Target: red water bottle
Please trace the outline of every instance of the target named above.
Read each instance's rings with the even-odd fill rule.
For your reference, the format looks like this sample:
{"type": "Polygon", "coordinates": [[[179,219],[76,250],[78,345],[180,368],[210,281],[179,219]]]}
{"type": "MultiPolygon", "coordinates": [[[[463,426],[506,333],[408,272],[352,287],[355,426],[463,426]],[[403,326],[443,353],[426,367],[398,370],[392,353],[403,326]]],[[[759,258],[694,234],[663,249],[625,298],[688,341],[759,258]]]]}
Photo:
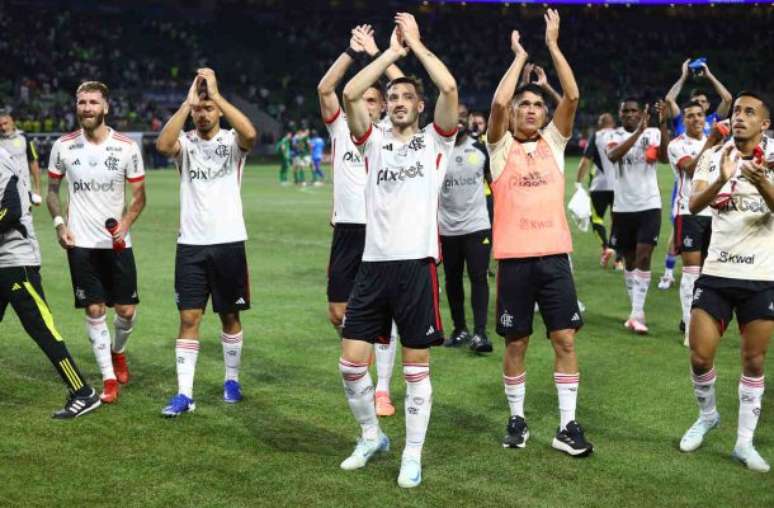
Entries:
{"type": "MultiPolygon", "coordinates": [[[[112,235],[117,231],[118,231],[120,226],[118,221],[114,218],[108,218],[105,223],[105,226],[108,232],[112,235]]],[[[113,240],[113,251],[119,252],[123,250],[126,246],[124,239],[118,240],[113,240]]]]}

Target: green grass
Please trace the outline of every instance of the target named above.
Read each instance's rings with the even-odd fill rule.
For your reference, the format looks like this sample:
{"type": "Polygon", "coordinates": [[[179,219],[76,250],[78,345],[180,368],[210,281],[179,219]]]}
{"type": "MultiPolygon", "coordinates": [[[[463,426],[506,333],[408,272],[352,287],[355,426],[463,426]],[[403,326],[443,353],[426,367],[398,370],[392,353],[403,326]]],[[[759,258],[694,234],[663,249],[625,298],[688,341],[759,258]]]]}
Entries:
{"type": "MultiPolygon", "coordinates": [[[[620,274],[598,268],[599,248],[591,233],[574,232],[576,278],[579,295],[588,308],[578,347],[582,375],[578,415],[597,451],[587,460],[574,460],[549,448],[558,417],[552,374],[552,352],[539,319],[528,357],[527,414],[532,437],[526,450],[503,450],[500,444],[508,414],[501,381],[502,343],[489,325],[496,352],[486,358],[441,348],[432,350],[433,411],[424,456],[423,486],[407,493],[395,485],[404,435],[402,409],[403,383],[398,366],[392,384],[399,415],[382,422],[394,449],[359,472],[342,472],[337,465],[350,452],[358,431],[345,402],[337,369],[338,340],[327,320],[325,285],[329,241],[330,188],[302,190],[278,187],[273,166],[249,167],[243,187],[254,308],[243,315],[245,334],[242,375],[245,402],[231,406],[221,402],[223,366],[217,319],[210,311],[205,318],[195,386],[197,412],[172,421],[161,418],[158,412],[176,388],[174,345],[178,322],[173,296],[174,253],[178,218],[177,174],[173,171],[153,172],[147,178],[148,206],[133,232],[140,284],[139,322],[128,349],[134,380],[122,392],[118,403],[72,423],[49,420],[49,413],[65,401],[61,383],[33,342],[26,337],[12,311],[0,326],[0,505],[263,506],[615,506],[774,506],[771,475],[752,474],[728,457],[735,440],[740,339],[734,326],[722,341],[717,359],[719,408],[724,421],[697,453],[682,454],[676,445],[697,414],[689,379],[688,356],[677,328],[680,314],[677,290],[655,290],[669,228],[664,226],[654,263],[654,278],[646,308],[652,334],[643,338],[626,334],[621,325],[630,310],[620,274]]],[[[57,324],[85,375],[98,384],[99,375],[84,330],[83,313],[73,309],[66,255],[57,245],[45,211],[34,212],[44,258],[43,281],[57,324]]],[[[774,461],[774,395],[766,393],[756,441],[762,455],[774,461]]],[[[665,167],[659,169],[665,196],[671,189],[671,172],[665,167]]],[[[566,165],[574,176],[575,157],[566,165]]],[[[447,328],[451,323],[442,297],[447,328]]]]}

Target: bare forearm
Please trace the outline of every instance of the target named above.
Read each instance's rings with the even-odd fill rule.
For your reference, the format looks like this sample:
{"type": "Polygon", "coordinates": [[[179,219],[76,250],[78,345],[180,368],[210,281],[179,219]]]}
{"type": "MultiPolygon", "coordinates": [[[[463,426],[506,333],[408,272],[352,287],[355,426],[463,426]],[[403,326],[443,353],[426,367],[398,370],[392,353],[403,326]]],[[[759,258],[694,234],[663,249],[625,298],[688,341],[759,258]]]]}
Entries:
{"type": "Polygon", "coordinates": [[[131,201],[122,219],[128,229],[133,225],[143,210],[146,204],[146,196],[144,183],[138,187],[133,189],[131,201]]]}
{"type": "Polygon", "coordinates": [[[347,53],[342,53],[334,62],[322,78],[317,87],[318,95],[322,96],[323,95],[335,93],[335,89],[347,71],[354,61],[347,53]]]}
{"type": "Polygon", "coordinates": [[[250,150],[254,146],[257,136],[256,130],[251,121],[240,111],[221,95],[211,98],[215,104],[219,107],[222,112],[225,119],[237,133],[240,139],[240,147],[246,150],[250,150]]]}
{"type": "Polygon", "coordinates": [[[174,150],[180,134],[190,113],[190,105],[185,101],[177,111],[167,122],[159,134],[156,143],[156,147],[159,152],[166,156],[171,156],[175,155],[174,150]]]}
{"type": "Polygon", "coordinates": [[[669,105],[671,111],[672,117],[676,117],[679,113],[679,107],[677,103],[677,99],[681,91],[687,77],[683,75],[681,75],[677,82],[672,86],[665,96],[665,100],[669,105]]]}
{"type": "Polygon", "coordinates": [[[613,162],[617,162],[623,158],[634,145],[641,135],[642,131],[638,129],[628,138],[622,143],[616,147],[608,154],[608,158],[613,162]]]}
{"type": "Polygon", "coordinates": [[[553,63],[554,67],[558,77],[562,91],[562,97],[567,100],[575,102],[579,101],[579,90],[574,75],[570,66],[557,44],[552,44],[548,47],[553,63]]]}
{"type": "Polygon", "coordinates": [[[590,167],[590,161],[587,157],[583,156],[578,167],[577,171],[576,182],[581,183],[583,182],[587,175],[590,167]]]}
{"type": "Polygon", "coordinates": [[[60,179],[53,179],[49,177],[49,184],[46,199],[47,207],[52,218],[62,215],[61,208],[61,203],[59,195],[59,192],[61,181],[60,179]]]}
{"type": "Polygon", "coordinates": [[[513,98],[518,80],[527,59],[527,55],[518,55],[514,59],[510,66],[500,81],[493,97],[488,125],[487,140],[490,143],[495,143],[500,140],[507,129],[509,117],[509,109],[510,103],[513,98]]]}
{"type": "Polygon", "coordinates": [[[670,141],[669,132],[666,123],[659,124],[660,134],[660,143],[658,151],[658,155],[660,163],[669,163],[668,152],[668,145],[670,141]]]}
{"type": "Polygon", "coordinates": [[[391,81],[404,76],[404,74],[397,65],[393,64],[388,67],[385,72],[387,79],[391,81]]]}
{"type": "Polygon", "coordinates": [[[725,184],[725,182],[719,179],[703,188],[694,191],[689,200],[689,209],[692,214],[697,214],[707,207],[715,198],[725,184]]]}
{"type": "Polygon", "coordinates": [[[33,192],[40,195],[40,168],[39,164],[37,160],[33,160],[33,161],[29,163],[29,169],[33,184],[33,192]]]}
{"type": "Polygon", "coordinates": [[[421,41],[417,41],[413,45],[411,49],[425,69],[433,82],[441,94],[447,94],[456,93],[457,86],[456,81],[444,63],[424,45],[421,41]]]}
{"type": "Polygon", "coordinates": [[[348,82],[343,91],[345,103],[354,101],[360,99],[367,89],[380,78],[383,73],[400,58],[399,54],[391,49],[388,49],[359,72],[348,82]]]}
{"type": "Polygon", "coordinates": [[[712,84],[715,90],[721,98],[721,102],[716,110],[717,114],[720,118],[725,118],[728,114],[733,98],[732,94],[728,90],[714,75],[710,74],[706,76],[712,84]]]}

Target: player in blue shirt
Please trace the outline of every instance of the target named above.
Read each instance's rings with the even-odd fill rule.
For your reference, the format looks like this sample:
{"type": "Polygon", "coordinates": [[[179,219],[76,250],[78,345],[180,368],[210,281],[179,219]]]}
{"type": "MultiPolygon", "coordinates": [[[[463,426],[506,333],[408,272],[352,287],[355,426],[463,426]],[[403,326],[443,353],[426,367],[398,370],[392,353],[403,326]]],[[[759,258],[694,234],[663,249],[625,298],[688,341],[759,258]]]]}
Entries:
{"type": "Polygon", "coordinates": [[[323,184],[325,176],[321,169],[321,163],[325,146],[325,141],[316,130],[312,130],[310,139],[312,164],[312,173],[313,185],[318,186],[323,184]]]}

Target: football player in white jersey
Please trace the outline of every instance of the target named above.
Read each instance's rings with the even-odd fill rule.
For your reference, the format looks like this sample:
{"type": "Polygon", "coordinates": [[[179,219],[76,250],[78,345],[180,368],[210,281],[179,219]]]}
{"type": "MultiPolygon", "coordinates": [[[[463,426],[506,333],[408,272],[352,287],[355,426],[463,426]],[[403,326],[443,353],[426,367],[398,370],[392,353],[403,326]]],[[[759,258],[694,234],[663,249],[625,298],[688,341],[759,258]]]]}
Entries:
{"type": "Polygon", "coordinates": [[[19,167],[21,171],[23,187],[30,193],[31,204],[38,207],[42,201],[40,194],[40,170],[38,153],[33,140],[27,140],[23,131],[17,130],[11,111],[0,111],[0,147],[5,148],[10,154],[13,160],[19,167]]]}
{"type": "Polygon", "coordinates": [[[429,347],[443,342],[436,265],[439,259],[438,232],[438,199],[457,129],[458,95],[456,81],[443,63],[422,43],[416,21],[410,13],[397,13],[389,48],[348,82],[343,92],[347,121],[354,141],[363,156],[367,173],[366,194],[367,227],[363,258],[347,308],[339,365],[350,410],[363,431],[353,454],[341,463],[342,470],[362,468],[373,455],[389,449],[389,439],[380,429],[374,406],[374,391],[367,367],[373,344],[389,334],[391,320],[395,319],[401,339],[404,377],[407,385],[405,402],[406,440],[397,484],[404,488],[416,487],[421,481],[421,454],[428,426],[432,401],[429,362],[429,347]],[[439,90],[432,125],[419,129],[419,117],[425,107],[421,83],[416,78],[404,77],[393,80],[387,88],[387,110],[392,126],[389,131],[376,127],[368,113],[365,93],[387,68],[410,51],[415,55],[439,90]]]}
{"type": "Polygon", "coordinates": [[[225,365],[224,402],[237,404],[242,398],[239,372],[243,339],[243,333],[239,312],[250,308],[249,280],[245,247],[247,236],[240,193],[242,173],[247,155],[255,144],[257,133],[250,120],[220,94],[213,69],[203,68],[198,70],[185,100],[160,133],[156,145],[159,152],[175,159],[180,175],[180,226],[175,263],[175,294],[180,317],[180,328],[176,346],[178,392],[161,411],[164,416],[173,417],[194,410],[193,383],[199,348],[199,328],[208,299],[212,295],[212,308],[219,315],[222,325],[221,340],[225,365]],[[188,132],[181,131],[190,114],[196,129],[188,132]],[[232,126],[231,130],[220,129],[221,116],[232,126]]]}
{"type": "Polygon", "coordinates": [[[614,188],[613,218],[611,246],[623,255],[625,265],[624,278],[626,290],[631,300],[631,313],[624,326],[640,335],[648,332],[645,322],[644,306],[651,279],[651,256],[659,237],[661,221],[661,199],[656,171],[658,161],[667,162],[666,149],[669,138],[667,130],[667,107],[661,100],[656,104],[659,120],[659,129],[649,127],[649,105],[643,108],[639,99],[627,98],[620,103],[619,115],[623,126],[614,130],[608,138],[606,150],[609,159],[617,167],[614,188]]]}
{"type": "Polygon", "coordinates": [[[133,140],[107,126],[105,118],[109,111],[107,85],[96,81],[88,81],[81,84],[76,91],[76,113],[81,129],[61,137],[54,143],[49,157],[47,205],[53,219],[60,245],[67,251],[76,307],[85,309],[87,330],[104,383],[101,399],[107,403],[115,402],[118,396],[118,385],[128,383],[129,375],[125,354],[127,341],[136,323],[136,306],[139,302],[136,269],[129,232],[145,206],[144,168],[140,149],[133,140]],[[60,184],[63,177],[68,180],[69,200],[68,213],[64,215],[59,196],[60,184]],[[106,321],[106,306],[115,308],[113,347],[106,321]],[[130,203],[125,204],[125,189],[128,185],[131,193],[130,203]]]}
{"type": "Polygon", "coordinates": [[[694,101],[684,104],[681,111],[686,131],[671,141],[668,146],[669,161],[678,183],[678,188],[676,201],[677,215],[675,219],[673,244],[676,252],[681,255],[683,267],[680,284],[680,297],[682,312],[682,320],[685,325],[684,345],[688,346],[688,330],[690,326],[691,307],[694,284],[700,273],[702,263],[707,254],[711,233],[711,210],[706,208],[694,216],[689,209],[689,201],[692,185],[692,177],[698,161],[703,154],[722,140],[722,136],[714,127],[708,137],[704,135],[705,112],[700,103],[694,101]]]}
{"type": "Polygon", "coordinates": [[[732,457],[751,470],[766,472],[771,468],[753,447],[753,437],[760,415],[764,389],[764,368],[768,346],[774,330],[774,145],[762,134],[771,126],[771,108],[760,95],[752,92],[741,92],[736,98],[732,107],[731,125],[733,140],[712,152],[710,157],[702,157],[693,176],[693,189],[690,201],[690,212],[697,213],[707,207],[712,208],[712,235],[701,275],[695,284],[689,334],[693,388],[699,407],[699,417],[681,439],[680,449],[687,452],[695,450],[701,445],[706,433],[718,425],[720,419],[716,406],[714,356],[721,338],[735,311],[741,334],[741,355],[742,371],[738,386],[739,407],[737,437],[732,457]]]}
{"type": "MultiPolygon", "coordinates": [[[[341,334],[347,304],[362,258],[365,242],[366,215],[365,196],[366,174],[362,157],[352,140],[346,118],[342,111],[335,89],[350,66],[364,55],[373,58],[379,54],[371,25],[360,25],[353,29],[349,47],[339,56],[320,81],[318,91],[322,118],[330,135],[333,182],[333,211],[331,222],[334,228],[328,268],[327,294],[329,305],[329,318],[335,329],[341,334]]],[[[390,381],[392,376],[397,340],[397,330],[393,325],[388,343],[376,343],[375,348],[377,382],[375,398],[377,416],[392,416],[396,411],[390,397],[390,381]]],[[[371,122],[377,123],[381,119],[385,106],[383,89],[377,81],[363,93],[371,122]]],[[[404,75],[393,63],[384,73],[390,81],[404,75]]]]}

